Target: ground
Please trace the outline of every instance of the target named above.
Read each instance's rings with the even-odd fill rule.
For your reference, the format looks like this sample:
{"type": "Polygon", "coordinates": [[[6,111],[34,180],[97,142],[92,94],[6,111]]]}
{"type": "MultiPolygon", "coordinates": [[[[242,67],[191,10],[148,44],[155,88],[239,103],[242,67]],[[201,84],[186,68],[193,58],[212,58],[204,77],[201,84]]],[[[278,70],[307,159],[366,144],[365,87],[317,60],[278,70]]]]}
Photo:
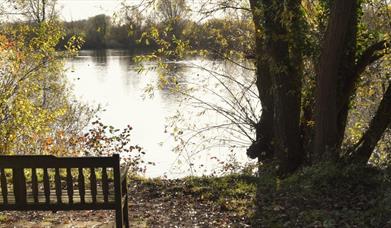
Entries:
{"type": "MultiPolygon", "coordinates": [[[[150,180],[139,178],[134,178],[129,181],[129,214],[131,223],[131,227],[247,227],[249,223],[246,214],[251,208],[249,202],[253,200],[253,194],[239,193],[249,190],[243,188],[249,185],[243,185],[243,181],[233,177],[231,178],[221,179],[217,182],[207,178],[187,178],[179,180],[166,180],[158,179],[150,180]],[[229,184],[234,191],[221,191],[221,189],[225,189],[229,184]]],[[[114,215],[114,211],[75,211],[73,212],[59,212],[55,213],[47,212],[6,212],[0,213],[0,227],[95,227],[113,227],[114,215]]]]}
{"type": "MultiPolygon", "coordinates": [[[[255,227],[380,227],[391,228],[391,169],[381,169],[370,166],[345,166],[325,163],[305,168],[283,179],[276,175],[274,166],[261,168],[259,177],[248,174],[238,174],[221,177],[190,177],[177,180],[155,179],[147,179],[135,177],[129,179],[129,211],[131,227],[249,227],[251,223],[255,227]],[[257,193],[257,205],[255,209],[255,193],[257,193]]],[[[25,213],[19,212],[12,212],[0,213],[0,227],[113,227],[114,213],[107,211],[77,211],[75,212],[42,213],[32,212],[25,213]]]]}

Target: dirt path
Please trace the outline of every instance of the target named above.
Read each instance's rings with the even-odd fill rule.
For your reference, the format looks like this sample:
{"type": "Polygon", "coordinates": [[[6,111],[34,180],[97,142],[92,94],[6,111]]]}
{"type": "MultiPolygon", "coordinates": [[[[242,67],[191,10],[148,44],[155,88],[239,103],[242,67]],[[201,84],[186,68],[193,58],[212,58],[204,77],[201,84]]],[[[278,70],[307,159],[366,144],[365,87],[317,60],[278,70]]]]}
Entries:
{"type": "MultiPolygon", "coordinates": [[[[236,212],[227,210],[210,200],[203,199],[203,195],[192,192],[182,180],[163,180],[155,181],[131,180],[129,186],[129,211],[131,227],[247,227],[246,219],[238,216],[236,212]]],[[[55,213],[47,212],[6,212],[0,213],[1,228],[6,227],[59,227],[63,228],[70,227],[94,227],[99,228],[114,227],[114,211],[74,211],[72,212],[59,212],[55,213]]]]}

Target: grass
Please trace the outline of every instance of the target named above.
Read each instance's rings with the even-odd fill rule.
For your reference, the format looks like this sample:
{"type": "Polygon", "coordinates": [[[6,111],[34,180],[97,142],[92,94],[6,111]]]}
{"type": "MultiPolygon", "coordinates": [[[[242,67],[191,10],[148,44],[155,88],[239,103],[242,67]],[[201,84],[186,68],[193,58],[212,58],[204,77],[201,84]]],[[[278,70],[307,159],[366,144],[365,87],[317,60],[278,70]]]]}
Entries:
{"type": "Polygon", "coordinates": [[[167,185],[165,179],[143,179],[143,184],[153,190],[160,190],[165,185],[168,192],[181,192],[218,209],[222,213],[229,213],[238,216],[232,219],[242,218],[254,227],[391,227],[391,170],[383,170],[368,166],[343,166],[331,164],[322,164],[305,168],[288,177],[281,179],[274,173],[273,169],[265,166],[261,168],[259,177],[242,174],[236,174],[220,177],[189,177],[174,181],[167,185]]]}
{"type": "Polygon", "coordinates": [[[250,216],[253,212],[253,207],[255,198],[257,178],[253,176],[241,175],[237,174],[235,175],[230,175],[222,177],[190,177],[183,180],[186,186],[191,194],[199,195],[201,199],[213,202],[217,205],[224,211],[234,211],[239,216],[250,216]]]}

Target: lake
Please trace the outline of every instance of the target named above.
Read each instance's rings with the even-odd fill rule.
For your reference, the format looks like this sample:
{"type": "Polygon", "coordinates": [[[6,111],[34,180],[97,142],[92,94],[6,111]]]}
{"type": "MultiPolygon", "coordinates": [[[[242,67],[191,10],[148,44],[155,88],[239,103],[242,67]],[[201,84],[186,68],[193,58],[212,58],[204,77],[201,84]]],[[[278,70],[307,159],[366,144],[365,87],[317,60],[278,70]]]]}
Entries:
{"type": "MultiPolygon", "coordinates": [[[[234,74],[237,79],[244,83],[253,80],[253,71],[236,65],[223,62],[197,58],[184,61],[169,62],[170,70],[168,74],[177,78],[176,82],[186,93],[172,91],[169,85],[162,88],[157,88],[159,83],[158,72],[155,62],[142,63],[147,70],[138,73],[138,65],[132,61],[132,57],[127,51],[114,50],[90,51],[82,50],[78,56],[67,61],[67,76],[73,85],[74,93],[78,100],[97,106],[99,103],[105,110],[97,114],[105,124],[121,129],[130,124],[133,128],[132,133],[132,142],[144,148],[146,161],[155,163],[155,165],[148,165],[145,176],[150,177],[160,177],[177,178],[189,175],[200,175],[211,174],[222,161],[227,160],[238,162],[238,166],[249,161],[245,154],[246,148],[251,142],[247,134],[253,138],[254,134],[251,129],[243,130],[249,133],[235,135],[233,128],[240,127],[245,124],[232,125],[222,113],[218,114],[210,104],[214,103],[227,110],[231,108],[226,99],[231,92],[224,91],[225,87],[220,85],[215,75],[234,74]],[[222,127],[205,134],[194,134],[196,129],[201,130],[218,125],[222,127]],[[185,143],[186,149],[178,152],[185,143]],[[187,141],[188,137],[193,140],[187,141]]],[[[254,101],[254,108],[259,110],[259,105],[254,101]]],[[[238,90],[235,95],[239,96],[242,92],[238,90]]]]}

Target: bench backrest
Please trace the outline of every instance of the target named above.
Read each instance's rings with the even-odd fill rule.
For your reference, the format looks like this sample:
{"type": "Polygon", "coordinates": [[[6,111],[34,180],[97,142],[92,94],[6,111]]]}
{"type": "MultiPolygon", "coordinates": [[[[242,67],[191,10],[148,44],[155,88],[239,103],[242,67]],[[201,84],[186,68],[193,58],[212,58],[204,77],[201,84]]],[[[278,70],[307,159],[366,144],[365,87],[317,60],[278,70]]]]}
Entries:
{"type": "Polygon", "coordinates": [[[0,204],[1,208],[13,208],[20,209],[24,207],[38,205],[48,207],[41,207],[41,209],[50,209],[50,206],[54,204],[58,205],[87,204],[93,205],[100,203],[104,205],[109,205],[109,195],[117,195],[121,177],[120,170],[120,159],[118,154],[115,154],[111,157],[68,157],[42,156],[0,156],[0,191],[1,189],[0,204]],[[112,170],[114,181],[113,191],[111,189],[108,170],[112,170]],[[98,186],[97,177],[97,172],[101,181],[101,186],[98,186]],[[100,202],[97,197],[98,195],[102,197],[100,202]],[[87,180],[89,187],[85,185],[87,180]],[[73,188],[77,182],[77,188],[73,188]],[[9,198],[11,194],[14,198],[9,198]],[[90,175],[86,176],[87,172],[90,175]]]}

